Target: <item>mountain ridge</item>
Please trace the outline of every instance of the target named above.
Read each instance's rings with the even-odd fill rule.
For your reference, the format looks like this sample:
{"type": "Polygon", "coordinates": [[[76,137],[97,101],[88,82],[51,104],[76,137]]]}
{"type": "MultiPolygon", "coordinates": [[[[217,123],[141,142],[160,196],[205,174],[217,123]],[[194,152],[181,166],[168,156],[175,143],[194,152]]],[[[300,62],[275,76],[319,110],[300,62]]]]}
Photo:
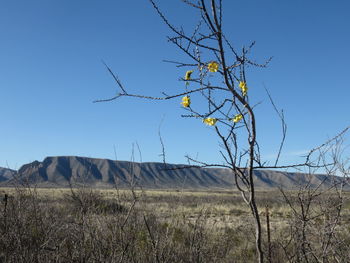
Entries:
{"type": "MultiPolygon", "coordinates": [[[[115,161],[107,159],[94,158],[75,156],[55,156],[51,157],[46,157],[42,162],[36,161],[23,165],[17,172],[13,170],[4,168],[0,168],[0,186],[10,186],[20,182],[25,182],[30,184],[34,184],[39,187],[69,187],[75,184],[84,184],[92,187],[101,188],[110,188],[116,186],[126,188],[132,185],[140,186],[144,188],[155,189],[217,189],[221,188],[226,189],[230,189],[235,188],[233,177],[229,169],[221,168],[198,168],[194,167],[181,169],[187,165],[173,164],[168,164],[157,162],[144,162],[140,163],[127,161],[115,161]]],[[[334,179],[340,180],[340,178],[332,177],[328,178],[324,175],[319,174],[311,175],[299,173],[285,172],[269,170],[254,170],[255,185],[257,188],[272,189],[279,187],[286,189],[293,189],[297,188],[301,185],[308,183],[314,187],[324,181],[324,185],[328,186],[332,183],[334,179]]]]}

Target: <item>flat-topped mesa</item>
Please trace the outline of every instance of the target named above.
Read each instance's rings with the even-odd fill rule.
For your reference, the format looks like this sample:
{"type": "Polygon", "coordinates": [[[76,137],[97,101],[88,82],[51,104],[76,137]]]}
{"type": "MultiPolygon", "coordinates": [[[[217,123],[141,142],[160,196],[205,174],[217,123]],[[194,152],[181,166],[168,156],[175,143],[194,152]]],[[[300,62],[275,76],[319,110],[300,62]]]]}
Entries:
{"type": "MultiPolygon", "coordinates": [[[[133,185],[151,189],[234,189],[235,187],[232,173],[230,169],[216,168],[188,168],[180,169],[186,165],[172,164],[167,164],[156,162],[150,162],[140,163],[125,161],[115,161],[107,159],[103,159],[73,156],[57,156],[45,158],[42,162],[36,161],[22,166],[19,170],[16,177],[16,181],[8,175],[16,171],[11,172],[7,171],[7,176],[1,177],[1,169],[0,172],[0,182],[2,186],[11,185],[19,181],[23,181],[41,187],[69,187],[70,185],[83,184],[87,186],[108,188],[115,187],[127,188],[133,185]]],[[[330,176],[328,180],[325,175],[308,175],[300,173],[294,173],[266,170],[256,170],[254,174],[256,187],[266,189],[273,189],[279,187],[286,189],[294,189],[304,184],[309,183],[313,186],[317,186],[325,179],[324,186],[329,186],[333,182],[330,176]]],[[[336,179],[340,181],[340,178],[333,177],[336,179]]]]}

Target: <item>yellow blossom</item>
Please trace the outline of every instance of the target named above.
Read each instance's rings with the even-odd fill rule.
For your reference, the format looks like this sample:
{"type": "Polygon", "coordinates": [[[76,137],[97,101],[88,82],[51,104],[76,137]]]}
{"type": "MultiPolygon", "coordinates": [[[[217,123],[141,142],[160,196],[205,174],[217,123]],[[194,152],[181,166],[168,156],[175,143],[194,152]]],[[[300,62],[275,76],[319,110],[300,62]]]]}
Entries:
{"type": "Polygon", "coordinates": [[[208,125],[210,126],[214,126],[216,124],[217,120],[216,118],[206,118],[202,120],[204,121],[203,122],[208,125]]]}
{"type": "Polygon", "coordinates": [[[242,91],[243,96],[246,96],[247,94],[248,88],[246,82],[242,81],[240,81],[239,86],[239,87],[242,91]]]}
{"type": "Polygon", "coordinates": [[[188,70],[190,71],[186,71],[185,78],[185,80],[190,80],[191,79],[191,75],[193,72],[193,70],[188,70]]]}
{"type": "Polygon", "coordinates": [[[214,61],[208,64],[208,70],[211,72],[217,72],[219,68],[219,64],[216,62],[214,61]]]}
{"type": "Polygon", "coordinates": [[[242,121],[243,115],[241,114],[239,114],[235,116],[232,120],[235,124],[236,123],[240,121],[241,119],[242,121]]]}
{"type": "Polygon", "coordinates": [[[189,107],[191,103],[190,97],[188,96],[184,96],[182,99],[181,105],[182,103],[183,107],[189,107]]]}

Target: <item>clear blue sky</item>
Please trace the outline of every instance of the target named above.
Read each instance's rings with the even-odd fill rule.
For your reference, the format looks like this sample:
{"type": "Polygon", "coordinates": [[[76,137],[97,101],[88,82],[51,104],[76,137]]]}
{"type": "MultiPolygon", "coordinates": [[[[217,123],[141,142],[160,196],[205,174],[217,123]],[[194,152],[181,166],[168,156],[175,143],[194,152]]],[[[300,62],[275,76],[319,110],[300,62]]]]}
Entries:
{"type": "MultiPolygon", "coordinates": [[[[189,154],[205,161],[220,162],[218,143],[212,128],[206,127],[198,120],[180,118],[184,111],[177,100],[158,103],[126,98],[109,103],[95,104],[91,102],[96,99],[111,97],[117,92],[117,87],[100,60],[105,60],[118,76],[130,93],[141,93],[158,96],[163,91],[172,94],[182,90],[184,86],[178,79],[184,72],[167,63],[162,63],[163,59],[175,60],[184,58],[181,52],[166,41],[166,36],[171,34],[147,0],[121,1],[103,0],[99,1],[87,0],[13,0],[2,1],[0,11],[0,86],[1,93],[0,166],[17,169],[24,163],[42,159],[47,156],[72,155],[114,159],[114,144],[118,160],[129,160],[133,143],[137,142],[141,149],[143,161],[160,161],[161,148],[158,136],[158,127],[162,121],[161,131],[166,148],[167,161],[173,163],[185,163],[184,155],[189,154]]],[[[350,2],[346,0],[332,1],[305,1],[255,0],[237,1],[225,0],[224,29],[236,48],[255,40],[257,44],[251,55],[259,61],[270,56],[275,56],[268,69],[250,71],[248,77],[251,97],[264,103],[257,109],[259,138],[263,153],[268,160],[275,154],[280,136],[280,125],[264,91],[264,85],[269,89],[278,107],[284,109],[288,128],[286,145],[283,160],[293,160],[307,150],[321,143],[350,124],[349,106],[350,88],[350,15],[350,2]]],[[[159,1],[162,10],[176,26],[192,29],[197,20],[193,11],[179,1],[159,1]]]]}

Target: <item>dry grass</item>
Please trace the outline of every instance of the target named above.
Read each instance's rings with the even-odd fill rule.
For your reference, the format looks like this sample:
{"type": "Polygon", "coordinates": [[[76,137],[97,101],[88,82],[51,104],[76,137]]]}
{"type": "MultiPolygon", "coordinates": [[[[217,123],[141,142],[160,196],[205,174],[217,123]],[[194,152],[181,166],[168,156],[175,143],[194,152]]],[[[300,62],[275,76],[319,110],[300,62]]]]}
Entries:
{"type": "MultiPolygon", "coordinates": [[[[249,210],[237,192],[221,191],[212,192],[200,191],[192,192],[137,190],[134,196],[130,190],[55,189],[13,188],[0,188],[0,196],[9,195],[7,205],[2,201],[0,207],[0,262],[254,262],[254,223],[249,210]]],[[[295,225],[296,219],[291,208],[287,205],[279,191],[258,191],[259,209],[265,225],[265,205],[269,204],[269,213],[271,224],[273,262],[304,262],[299,258],[292,256],[297,249],[297,244],[286,245],[292,234],[291,230],[295,225]]],[[[343,205],[342,220],[336,233],[338,239],[343,239],[338,245],[338,249],[348,249],[350,242],[349,227],[346,223],[350,222],[350,204],[347,200],[343,205]]],[[[307,231],[319,231],[324,225],[325,217],[313,218],[314,225],[307,231]]],[[[311,239],[316,250],[320,241],[315,232],[311,239]]],[[[316,203],[312,208],[314,213],[320,212],[320,207],[316,203]]],[[[347,257],[347,253],[338,255],[341,260],[347,257]]],[[[292,197],[298,193],[289,192],[292,197]]],[[[266,229],[264,235],[266,240],[266,229]]],[[[267,245],[265,240],[265,250],[267,245]]]]}

